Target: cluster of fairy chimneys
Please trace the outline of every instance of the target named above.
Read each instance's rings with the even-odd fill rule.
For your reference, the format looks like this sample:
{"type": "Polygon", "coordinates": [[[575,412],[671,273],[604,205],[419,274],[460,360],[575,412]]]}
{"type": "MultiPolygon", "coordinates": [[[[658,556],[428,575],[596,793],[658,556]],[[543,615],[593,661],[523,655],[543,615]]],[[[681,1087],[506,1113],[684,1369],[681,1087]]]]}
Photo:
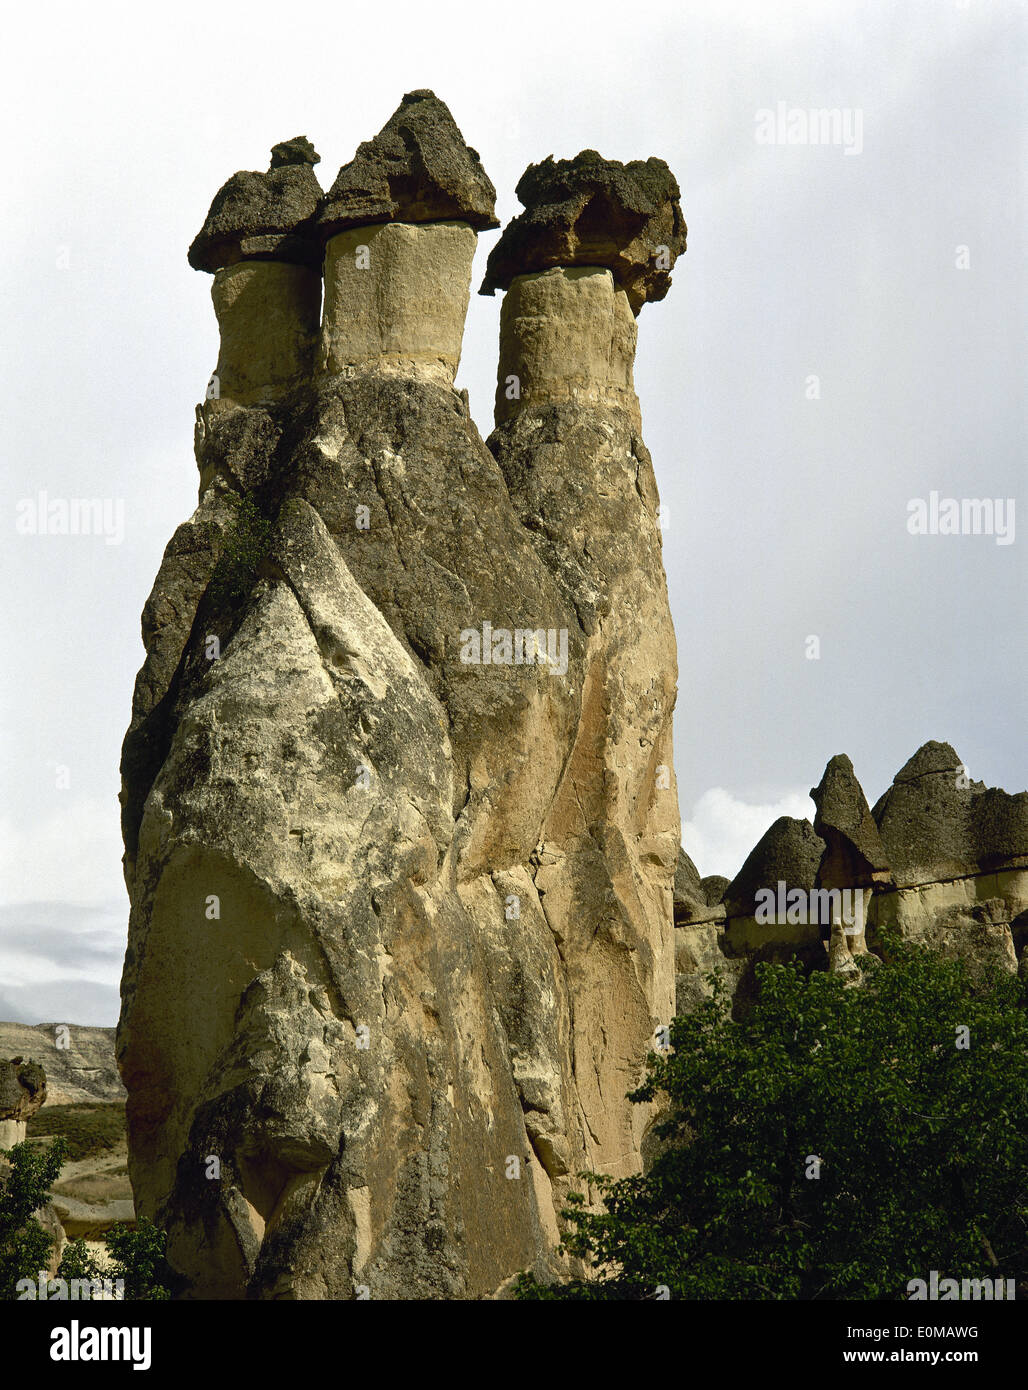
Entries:
{"type": "Polygon", "coordinates": [[[864,924],[919,923],[954,910],[986,923],[997,958],[1015,969],[1028,935],[1028,792],[1010,794],[975,781],[951,745],[929,740],[908,760],[873,808],[869,806],[849,758],[840,754],[830,760],[819,785],[810,791],[816,810],[812,826],[807,820],[782,816],[765,832],[732,882],[715,875],[703,878],[683,851],[675,878],[675,923],[684,927],[720,921],[727,923],[728,945],[736,955],[769,943],[768,926],[820,924],[832,971],[853,972],[856,956],[867,951],[864,924]]]}
{"type": "MultiPolygon", "coordinates": [[[[274,146],[268,172],[237,172],[219,191],[188,255],[191,266],[214,274],[213,298],[221,332],[219,363],[207,396],[240,405],[275,404],[311,375],[348,375],[368,363],[452,383],[459,361],[477,232],[496,228],[495,191],[476,151],[467,146],[446,105],[425,89],[409,93],[376,138],[363,144],[324,194],[312,169],[320,158],[305,136],[274,146]]],[[[672,267],[687,243],[678,185],[664,161],[654,158],[622,164],[586,150],[573,159],[530,165],[515,190],[527,210],[510,222],[491,252],[481,292],[507,291],[502,313],[497,415],[503,419],[527,400],[595,399],[637,410],[632,381],[636,316],[643,303],[666,296],[672,267]]]]}

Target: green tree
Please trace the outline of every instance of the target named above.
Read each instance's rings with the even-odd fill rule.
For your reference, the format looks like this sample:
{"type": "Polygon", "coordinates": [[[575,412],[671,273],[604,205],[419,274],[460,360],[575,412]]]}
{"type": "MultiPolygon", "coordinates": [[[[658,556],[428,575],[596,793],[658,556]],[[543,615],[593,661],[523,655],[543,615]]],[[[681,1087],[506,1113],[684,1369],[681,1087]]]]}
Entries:
{"type": "MultiPolygon", "coordinates": [[[[24,1277],[36,1281],[39,1271],[48,1267],[54,1241],[33,1215],[49,1202],[52,1187],[59,1177],[67,1152],[67,1141],[60,1136],[44,1148],[24,1141],[6,1152],[8,1172],[0,1174],[0,1301],[18,1299],[17,1282],[24,1277]]],[[[124,1299],[167,1300],[175,1277],[165,1261],[166,1234],[143,1218],[134,1231],[119,1224],[106,1234],[108,1259],[101,1263],[82,1239],[70,1242],[64,1249],[57,1275],[64,1280],[124,1280],[124,1299]]]]}
{"type": "Polygon", "coordinates": [[[145,1219],[141,1219],[134,1231],[119,1223],[106,1233],[107,1259],[101,1263],[82,1239],[70,1242],[63,1253],[58,1275],[66,1280],[77,1279],[124,1281],[124,1300],[160,1301],[169,1299],[174,1276],[165,1259],[166,1233],[145,1219]]]}
{"type": "Polygon", "coordinates": [[[11,1300],[17,1297],[16,1282],[23,1277],[36,1278],[40,1269],[46,1269],[54,1241],[33,1215],[50,1200],[50,1190],[60,1173],[66,1151],[65,1141],[59,1138],[42,1150],[24,1141],[1,1153],[7,1159],[7,1172],[0,1172],[0,1300],[11,1300]]]}
{"type": "Polygon", "coordinates": [[[660,1285],[680,1299],[904,1299],[909,1279],[927,1278],[932,1268],[951,1278],[1028,1278],[1028,991],[1014,976],[983,973],[889,938],[884,959],[862,958],[863,981],[855,988],[823,972],[805,977],[799,965],[757,965],[758,998],[750,1013],[733,1021],[723,987],[697,1011],[673,1021],[670,1053],[650,1057],[647,1078],[631,1100],[663,1102],[659,1153],[647,1174],[616,1181],[583,1173],[599,1190],[605,1210],[593,1211],[577,1193],[567,1207],[566,1251],[584,1261],[591,1278],[547,1287],[521,1275],[516,1294],[527,1299],[653,1299],[660,1285]]]}

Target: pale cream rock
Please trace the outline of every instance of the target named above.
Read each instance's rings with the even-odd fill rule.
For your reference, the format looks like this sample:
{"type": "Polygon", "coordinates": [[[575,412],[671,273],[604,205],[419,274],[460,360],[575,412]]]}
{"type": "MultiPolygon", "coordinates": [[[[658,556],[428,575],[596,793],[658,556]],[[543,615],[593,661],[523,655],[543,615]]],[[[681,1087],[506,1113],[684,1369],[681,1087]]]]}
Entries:
{"type": "Polygon", "coordinates": [[[2,1119],[0,1123],[0,1150],[8,1149],[25,1140],[27,1132],[27,1124],[25,1120],[9,1119],[2,1119]]]}
{"type": "Polygon", "coordinates": [[[1010,922],[1028,907],[1028,870],[1018,868],[925,884],[876,895],[871,909],[871,920],[875,927],[892,927],[905,939],[963,951],[983,959],[988,958],[1011,972],[1017,971],[1018,963],[1010,922]]]}
{"type": "Polygon", "coordinates": [[[216,271],[211,291],[221,336],[216,376],[216,400],[243,405],[269,404],[283,399],[309,371],[318,331],[321,296],[321,278],[316,270],[306,266],[273,261],[242,261],[216,271]]]}
{"type": "Polygon", "coordinates": [[[325,301],[319,357],[319,369],[326,374],[343,374],[362,365],[430,377],[451,386],[459,364],[477,235],[469,225],[460,221],[419,224],[393,222],[348,229],[327,241],[325,261],[325,301]]]}
{"type": "Polygon", "coordinates": [[[633,368],[638,329],[625,292],[615,288],[611,271],[600,267],[561,268],[515,277],[502,303],[500,322],[500,353],[495,416],[498,425],[515,414],[526,403],[536,406],[571,400],[584,406],[615,406],[627,410],[637,430],[641,428],[639,403],[634,389],[633,368]]]}

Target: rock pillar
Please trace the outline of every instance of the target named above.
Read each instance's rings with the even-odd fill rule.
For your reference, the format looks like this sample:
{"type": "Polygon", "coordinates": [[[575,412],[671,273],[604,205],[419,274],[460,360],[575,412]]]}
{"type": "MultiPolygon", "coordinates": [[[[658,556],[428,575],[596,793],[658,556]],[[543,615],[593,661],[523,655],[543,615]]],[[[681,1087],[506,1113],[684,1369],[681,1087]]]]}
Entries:
{"type": "Polygon", "coordinates": [[[278,404],[310,374],[318,335],[321,301],[321,248],[311,229],[323,195],[311,168],[320,158],[303,136],[275,146],[267,173],[246,171],[235,174],[216,195],[203,228],[190,247],[189,260],[192,267],[213,273],[212,297],[220,331],[219,357],[204,409],[206,421],[222,407],[211,402],[248,406],[278,404]]]}
{"type": "Polygon", "coordinates": [[[327,375],[352,373],[359,366],[436,379],[451,386],[459,364],[477,234],[468,223],[455,221],[423,224],[385,223],[348,229],[328,239],[325,256],[325,301],[319,359],[320,370],[327,375]]]}
{"type": "MultiPolygon", "coordinates": [[[[501,350],[534,387],[485,446],[454,383],[476,231],[495,225],[493,187],[444,104],[418,90],[341,170],[307,230],[325,251],[326,294],[318,357],[306,387],[269,404],[208,411],[202,503],[170,543],[142,623],[147,646],[123,757],[123,824],[131,911],[117,1052],[128,1095],[130,1168],[139,1213],[167,1227],[169,1259],[195,1298],[483,1298],[504,1290],[520,1269],[562,1269],[560,1210],[587,1165],[618,1176],[639,1169],[646,1112],[626,1101],[673,1006],[672,888],[679,834],[670,734],[676,672],[652,471],[629,392],[634,308],[667,290],[649,234],[678,254],[677,186],[661,162],[587,170],[616,244],[602,263],[517,261],[516,321],[501,350]],[[570,374],[553,359],[573,350],[582,361],[570,374]],[[533,347],[531,321],[553,337],[533,347]]],[[[241,210],[215,202],[206,234],[226,288],[239,267],[285,259],[300,227],[258,199],[241,210]]]]}
{"type": "Polygon", "coordinates": [[[9,1149],[26,1138],[28,1119],[42,1107],[46,1098],[46,1078],[42,1067],[30,1062],[26,1064],[20,1056],[7,1061],[0,1060],[0,1149],[9,1149]]]}
{"type": "Polygon", "coordinates": [[[870,901],[874,890],[892,883],[892,877],[884,849],[862,789],[855,776],[851,760],[844,754],[830,759],[820,784],[809,792],[817,809],[813,829],[826,842],[816,879],[816,887],[827,892],[829,970],[859,980],[856,958],[867,953],[866,934],[870,901]]]}
{"type": "Polygon", "coordinates": [[[639,1169],[647,1111],[626,1101],[657,1031],[674,1011],[673,880],[680,847],[680,822],[672,760],[672,720],[678,667],[661,554],[659,500],[650,458],[642,439],[632,372],[638,309],[667,293],[670,266],[686,246],[678,186],[659,159],[622,165],[586,150],[574,160],[530,166],[517,187],[526,211],[509,225],[490,255],[482,293],[504,288],[495,430],[488,443],[500,463],[517,512],[564,587],[585,631],[582,715],[560,787],[544,821],[534,879],[551,929],[561,945],[571,992],[575,1070],[591,1166],[622,1175],[639,1169]]]}
{"type": "Polygon", "coordinates": [[[574,266],[515,276],[501,307],[500,354],[495,414],[499,425],[530,403],[534,408],[561,403],[625,411],[636,430],[642,429],[638,401],[634,388],[633,367],[638,332],[626,292],[615,285],[611,271],[604,267],[574,266]]]}

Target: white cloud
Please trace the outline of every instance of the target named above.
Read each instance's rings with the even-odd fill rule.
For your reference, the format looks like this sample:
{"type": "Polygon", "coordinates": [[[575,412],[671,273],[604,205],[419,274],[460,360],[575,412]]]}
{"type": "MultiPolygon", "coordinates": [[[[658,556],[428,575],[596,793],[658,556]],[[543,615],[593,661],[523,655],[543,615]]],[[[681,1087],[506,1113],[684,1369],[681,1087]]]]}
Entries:
{"type": "Polygon", "coordinates": [[[94,798],[75,801],[37,820],[20,823],[9,817],[0,817],[0,904],[34,903],[42,900],[80,904],[109,904],[113,888],[121,876],[120,864],[122,849],[117,801],[94,798]]]}
{"type": "Polygon", "coordinates": [[[813,819],[814,808],[807,791],[789,791],[776,801],[756,804],[744,801],[725,788],[715,787],[703,793],[695,803],[691,818],[683,824],[683,846],[702,876],[718,874],[733,878],[749,853],[772,823],[782,816],[813,819]]]}

